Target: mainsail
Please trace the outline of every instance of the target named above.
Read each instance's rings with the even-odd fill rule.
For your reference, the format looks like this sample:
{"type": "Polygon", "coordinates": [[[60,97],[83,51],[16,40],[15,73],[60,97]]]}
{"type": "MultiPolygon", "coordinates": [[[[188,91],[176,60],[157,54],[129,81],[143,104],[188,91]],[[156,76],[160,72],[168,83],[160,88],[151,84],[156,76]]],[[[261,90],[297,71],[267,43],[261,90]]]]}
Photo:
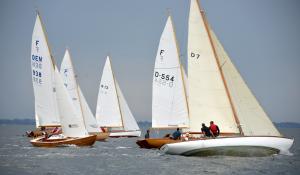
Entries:
{"type": "Polygon", "coordinates": [[[189,62],[188,64],[189,68],[190,102],[191,130],[200,130],[200,122],[208,123],[211,119],[220,125],[223,132],[237,132],[237,127],[240,127],[241,134],[248,136],[255,136],[259,135],[268,136],[281,136],[280,134],[244,81],[227,54],[222,45],[206,20],[204,12],[200,12],[199,5],[197,0],[192,0],[190,9],[188,50],[189,62]],[[217,116],[215,113],[216,111],[220,113],[217,116]],[[193,124],[199,124],[198,128],[193,124]]]}
{"type": "Polygon", "coordinates": [[[115,81],[111,66],[110,59],[107,55],[107,57],[106,62],[104,67],[102,76],[101,81],[99,86],[99,90],[97,103],[96,114],[96,118],[99,125],[99,126],[104,127],[122,127],[123,125],[122,117],[121,115],[119,101],[116,88],[115,81]]]}
{"type": "Polygon", "coordinates": [[[54,72],[54,65],[48,44],[47,40],[39,14],[37,15],[32,36],[31,59],[32,79],[34,91],[35,103],[35,111],[36,125],[37,127],[42,126],[59,126],[60,124],[59,115],[57,107],[55,87],[54,72]]]}
{"type": "Polygon", "coordinates": [[[188,118],[188,110],[184,84],[183,79],[183,71],[180,64],[179,55],[175,33],[172,22],[171,16],[169,16],[166,23],[164,30],[161,36],[156,58],[153,79],[152,109],[152,128],[164,128],[185,127],[189,127],[188,118]]]}
{"type": "Polygon", "coordinates": [[[62,132],[65,137],[82,137],[87,135],[81,116],[79,116],[63,83],[62,79],[51,55],[47,40],[39,14],[37,14],[36,22],[34,28],[32,39],[32,59],[31,59],[34,92],[35,98],[35,107],[37,124],[40,126],[57,126],[61,124],[62,132]]]}
{"type": "Polygon", "coordinates": [[[239,133],[239,131],[234,117],[233,110],[230,104],[217,62],[210,40],[209,35],[206,29],[205,22],[200,11],[199,5],[197,0],[191,0],[189,19],[188,48],[188,67],[189,97],[190,131],[201,131],[201,123],[205,123],[207,124],[211,121],[213,121],[221,127],[222,132],[239,133]]]}
{"type": "Polygon", "coordinates": [[[211,34],[213,43],[216,49],[216,53],[218,54],[218,58],[222,66],[222,70],[232,99],[233,104],[235,107],[244,135],[249,136],[259,135],[270,136],[281,136],[279,132],[273,124],[258,102],[255,97],[251,92],[247,85],[244,81],[227,54],[222,45],[217,38],[214,32],[210,29],[211,34]]]}
{"type": "Polygon", "coordinates": [[[101,127],[107,127],[122,128],[126,131],[136,131],[140,130],[135,119],[132,114],[124,97],[117,81],[114,76],[111,65],[109,56],[107,57],[102,76],[100,84],[98,98],[96,116],[98,122],[101,127]]]}
{"type": "Polygon", "coordinates": [[[76,76],[75,73],[71,59],[71,57],[68,49],[67,49],[64,56],[61,66],[60,73],[63,79],[65,87],[66,87],[75,107],[78,116],[79,115],[83,119],[82,121],[85,125],[86,128],[88,132],[100,132],[97,122],[90,109],[86,101],[78,84],[76,80],[76,76]]]}

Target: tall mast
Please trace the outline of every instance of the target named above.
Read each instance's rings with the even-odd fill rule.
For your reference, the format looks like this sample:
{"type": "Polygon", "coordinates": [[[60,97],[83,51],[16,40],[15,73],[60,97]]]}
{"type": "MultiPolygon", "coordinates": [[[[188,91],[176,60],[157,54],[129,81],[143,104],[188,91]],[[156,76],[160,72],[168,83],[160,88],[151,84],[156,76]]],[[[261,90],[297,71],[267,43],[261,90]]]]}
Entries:
{"type": "Polygon", "coordinates": [[[176,44],[176,48],[178,57],[177,57],[179,64],[181,77],[182,81],[183,91],[186,103],[185,104],[187,111],[188,117],[189,119],[189,111],[187,99],[186,95],[186,91],[184,83],[185,82],[183,76],[183,72],[181,63],[180,58],[179,59],[180,53],[178,43],[176,36],[176,33],[174,25],[172,18],[172,17],[169,10],[168,11],[171,21],[173,29],[173,33],[175,40],[176,44]]]}
{"type": "Polygon", "coordinates": [[[243,131],[241,127],[240,122],[237,115],[235,108],[233,104],[231,96],[229,92],[227,84],[224,77],[223,71],[220,65],[219,59],[217,54],[216,51],[214,44],[212,41],[211,35],[210,31],[208,27],[208,23],[206,18],[205,13],[202,9],[201,11],[200,4],[199,5],[198,0],[196,0],[197,2],[198,7],[204,22],[205,28],[208,34],[210,43],[212,47],[214,56],[216,60],[218,67],[218,68],[220,72],[223,83],[225,87],[226,93],[228,97],[230,104],[231,107],[233,112],[234,118],[238,128],[241,135],[244,135],[243,131]]]}

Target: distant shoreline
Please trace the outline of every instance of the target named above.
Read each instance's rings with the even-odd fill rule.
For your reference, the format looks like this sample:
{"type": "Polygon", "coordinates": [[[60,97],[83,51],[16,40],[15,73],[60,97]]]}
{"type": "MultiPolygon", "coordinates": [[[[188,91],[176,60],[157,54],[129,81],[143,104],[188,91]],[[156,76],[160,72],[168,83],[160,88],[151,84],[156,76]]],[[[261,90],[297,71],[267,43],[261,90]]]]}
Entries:
{"type": "MultiPolygon", "coordinates": [[[[35,120],[33,119],[0,119],[0,125],[35,125],[35,120]]],[[[300,128],[300,123],[294,122],[274,122],[275,126],[279,128],[300,128]]],[[[140,125],[144,125],[151,126],[151,122],[145,121],[139,121],[138,124],[140,125]]]]}

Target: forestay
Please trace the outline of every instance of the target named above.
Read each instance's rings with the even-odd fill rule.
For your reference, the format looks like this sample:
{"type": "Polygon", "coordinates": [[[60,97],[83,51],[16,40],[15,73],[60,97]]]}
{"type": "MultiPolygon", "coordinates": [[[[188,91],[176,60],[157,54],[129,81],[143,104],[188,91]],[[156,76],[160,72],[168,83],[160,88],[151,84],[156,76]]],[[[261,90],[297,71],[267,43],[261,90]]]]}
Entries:
{"type": "Polygon", "coordinates": [[[97,122],[90,109],[85,99],[77,82],[75,73],[71,59],[70,53],[69,52],[67,48],[63,60],[61,64],[61,68],[60,73],[63,79],[65,87],[66,87],[75,107],[76,111],[81,118],[82,118],[86,128],[88,132],[100,132],[100,130],[97,124],[97,122]]]}
{"type": "Polygon", "coordinates": [[[188,127],[188,114],[187,101],[184,88],[182,71],[181,69],[178,50],[176,40],[175,32],[173,26],[171,17],[169,16],[166,23],[165,27],[161,36],[156,58],[153,79],[152,109],[152,128],[165,128],[184,127],[188,127]]]}
{"type": "Polygon", "coordinates": [[[189,18],[188,43],[188,66],[189,98],[190,129],[190,131],[201,131],[201,123],[205,123],[208,124],[211,120],[218,124],[222,132],[239,133],[234,117],[233,112],[225,88],[213,50],[205,25],[204,20],[201,14],[197,0],[192,0],[191,2],[189,18]]]}
{"type": "Polygon", "coordinates": [[[107,57],[100,83],[97,103],[96,114],[96,118],[98,123],[100,127],[122,127],[123,125],[120,110],[115,83],[110,61],[110,57],[107,57]]]}
{"type": "Polygon", "coordinates": [[[50,50],[48,45],[47,40],[43,27],[39,14],[37,15],[32,36],[31,57],[32,79],[34,91],[35,103],[35,113],[36,125],[37,127],[42,126],[56,126],[60,125],[59,115],[58,112],[56,98],[54,76],[54,64],[51,57],[50,50]]]}
{"type": "Polygon", "coordinates": [[[261,135],[266,136],[280,136],[279,131],[275,127],[272,122],[264,111],[239,73],[237,69],[232,62],[228,55],[212,30],[210,29],[213,42],[217,52],[219,61],[222,66],[222,70],[231,96],[232,101],[234,106],[242,128],[244,135],[249,136],[261,135]]]}

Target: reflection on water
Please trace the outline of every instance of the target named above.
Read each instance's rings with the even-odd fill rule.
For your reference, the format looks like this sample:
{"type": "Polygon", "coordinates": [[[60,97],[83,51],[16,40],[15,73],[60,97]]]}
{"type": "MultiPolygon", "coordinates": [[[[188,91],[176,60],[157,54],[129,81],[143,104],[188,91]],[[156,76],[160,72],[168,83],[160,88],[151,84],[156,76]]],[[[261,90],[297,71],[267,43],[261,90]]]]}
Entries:
{"type": "MultiPolygon", "coordinates": [[[[276,155],[265,157],[237,157],[223,156],[201,157],[190,157],[167,155],[161,154],[158,150],[139,149],[135,142],[137,138],[130,138],[126,139],[122,138],[110,139],[106,142],[96,142],[95,146],[82,148],[74,147],[52,148],[36,148],[31,146],[28,138],[22,136],[24,132],[34,126],[11,125],[6,126],[1,126],[0,135],[0,170],[1,174],[71,174],[151,174],[170,174],[174,175],[179,174],[250,174],[299,174],[300,170],[300,151],[299,147],[300,133],[300,129],[280,129],[284,135],[295,138],[294,144],[291,150],[294,156],[276,155]]],[[[154,134],[165,134],[155,132],[154,134]]],[[[147,129],[144,126],[143,130],[147,129]]]]}

